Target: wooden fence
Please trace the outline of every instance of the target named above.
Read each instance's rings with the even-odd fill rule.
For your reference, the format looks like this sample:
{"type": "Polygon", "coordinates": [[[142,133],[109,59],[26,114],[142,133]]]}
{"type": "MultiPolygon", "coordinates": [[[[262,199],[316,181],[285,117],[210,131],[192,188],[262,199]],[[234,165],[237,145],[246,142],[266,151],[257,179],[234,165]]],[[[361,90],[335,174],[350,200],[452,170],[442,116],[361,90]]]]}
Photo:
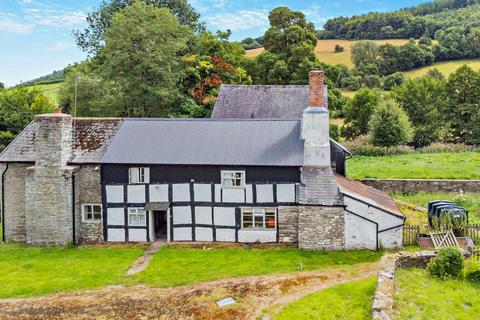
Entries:
{"type": "MultiPolygon", "coordinates": [[[[406,224],[403,228],[403,246],[414,245],[418,245],[418,239],[421,233],[427,234],[431,232],[428,230],[422,230],[425,229],[418,225],[412,225],[406,224]]],[[[464,235],[471,238],[475,242],[480,242],[480,224],[470,224],[466,226],[463,232],[464,235]]]]}
{"type": "Polygon", "coordinates": [[[464,232],[465,236],[469,237],[475,242],[480,241],[480,224],[469,224],[464,230],[464,232]]]}

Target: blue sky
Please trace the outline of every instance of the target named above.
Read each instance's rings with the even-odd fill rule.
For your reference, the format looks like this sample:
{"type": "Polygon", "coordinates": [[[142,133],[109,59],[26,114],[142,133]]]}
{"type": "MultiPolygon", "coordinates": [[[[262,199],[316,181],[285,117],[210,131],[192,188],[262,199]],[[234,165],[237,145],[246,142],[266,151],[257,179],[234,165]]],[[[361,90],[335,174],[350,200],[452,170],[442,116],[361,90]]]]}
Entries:
{"type": "MultiPolygon", "coordinates": [[[[72,30],[84,27],[86,15],[100,5],[101,0],[0,0],[0,82],[4,82],[9,86],[47,74],[85,58],[85,54],[76,47],[72,35],[72,30]]],[[[379,0],[345,0],[333,1],[287,0],[274,1],[258,0],[190,0],[191,4],[198,10],[209,29],[213,31],[231,29],[233,33],[232,39],[239,40],[249,36],[256,37],[262,35],[268,27],[268,12],[278,6],[288,6],[293,9],[302,11],[306,14],[308,19],[316,24],[317,28],[321,28],[324,22],[329,18],[341,15],[353,15],[373,11],[388,11],[425,2],[424,0],[403,0],[399,1],[379,0]]]]}

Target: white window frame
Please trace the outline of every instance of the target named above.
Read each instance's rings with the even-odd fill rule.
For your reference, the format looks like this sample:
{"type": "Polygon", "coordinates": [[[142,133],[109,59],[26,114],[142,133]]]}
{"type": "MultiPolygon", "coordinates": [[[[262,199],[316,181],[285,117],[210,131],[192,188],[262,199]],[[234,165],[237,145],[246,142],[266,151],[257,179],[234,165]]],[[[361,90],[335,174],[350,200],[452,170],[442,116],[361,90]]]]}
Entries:
{"type": "Polygon", "coordinates": [[[147,217],[147,213],[143,207],[131,207],[129,208],[128,209],[128,226],[136,226],[145,227],[146,225],[147,217]],[[131,223],[131,216],[140,216],[143,215],[144,217],[144,219],[143,224],[135,223],[131,223]]]}
{"type": "Polygon", "coordinates": [[[246,175],[245,171],[239,170],[222,170],[221,173],[221,184],[222,188],[245,188],[246,182],[246,175]],[[240,180],[240,184],[239,186],[233,185],[226,185],[225,182],[227,179],[229,180],[233,179],[235,183],[235,180],[240,180]],[[235,177],[237,174],[241,174],[240,178],[235,177]],[[225,175],[232,175],[232,177],[230,177],[226,178],[225,175]]]}
{"type": "Polygon", "coordinates": [[[241,229],[246,230],[253,230],[272,231],[276,230],[278,226],[277,223],[277,208],[241,208],[241,229]],[[266,218],[266,214],[267,212],[272,213],[273,211],[274,215],[274,218],[275,224],[274,228],[267,228],[266,225],[267,221],[266,218]],[[252,227],[244,227],[244,216],[245,212],[251,212],[252,214],[252,227]],[[255,227],[255,217],[262,217],[262,227],[255,227]]]}
{"type": "Polygon", "coordinates": [[[130,168],[129,169],[129,184],[146,184],[150,183],[150,168],[148,167],[132,167],[130,168]],[[134,171],[137,171],[135,176],[134,171]]]}
{"type": "Polygon", "coordinates": [[[88,203],[86,204],[82,204],[82,222],[89,223],[103,222],[103,209],[102,204],[88,203]],[[93,207],[96,206],[100,207],[100,219],[96,219],[95,220],[94,215],[93,207]],[[86,207],[92,207],[92,219],[87,219],[86,216],[86,207]]]}

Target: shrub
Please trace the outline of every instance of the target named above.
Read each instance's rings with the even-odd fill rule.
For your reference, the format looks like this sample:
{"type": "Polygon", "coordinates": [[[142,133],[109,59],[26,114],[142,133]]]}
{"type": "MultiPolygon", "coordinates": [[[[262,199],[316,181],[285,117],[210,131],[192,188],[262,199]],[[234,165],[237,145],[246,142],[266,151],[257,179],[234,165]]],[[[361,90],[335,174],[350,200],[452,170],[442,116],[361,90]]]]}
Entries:
{"type": "Polygon", "coordinates": [[[472,282],[480,283],[480,261],[473,259],[475,258],[471,258],[465,261],[464,275],[466,279],[472,282]]]}
{"type": "Polygon", "coordinates": [[[480,147],[474,146],[469,145],[461,143],[433,143],[425,147],[419,149],[420,152],[427,153],[454,153],[471,151],[475,152],[480,151],[480,147]]]}
{"type": "Polygon", "coordinates": [[[383,89],[386,90],[390,90],[396,86],[398,86],[402,84],[404,82],[405,78],[404,74],[399,72],[395,72],[397,73],[394,73],[385,77],[384,78],[383,85],[383,89]]]}
{"type": "Polygon", "coordinates": [[[340,138],[340,126],[335,124],[330,124],[329,128],[329,132],[330,138],[338,142],[340,138]]]}
{"type": "Polygon", "coordinates": [[[449,247],[440,249],[437,256],[432,259],[429,263],[427,267],[428,272],[432,276],[440,279],[457,278],[462,275],[464,264],[464,260],[463,256],[461,252],[458,248],[453,247],[449,247]]]}
{"type": "Polygon", "coordinates": [[[338,44],[336,44],[334,50],[336,53],[339,53],[344,51],[344,47],[338,44]]]}
{"type": "Polygon", "coordinates": [[[385,147],[389,147],[398,146],[410,142],[412,138],[412,129],[407,115],[396,103],[391,100],[387,100],[379,106],[369,122],[369,126],[372,137],[372,144],[376,146],[385,147]]]}
{"type": "Polygon", "coordinates": [[[367,134],[369,129],[368,124],[380,100],[379,93],[371,90],[367,88],[363,88],[357,92],[349,102],[344,110],[345,118],[345,127],[343,128],[342,135],[349,140],[361,135],[367,134]]]}
{"type": "Polygon", "coordinates": [[[364,85],[369,88],[377,88],[381,87],[381,80],[379,76],[377,75],[366,75],[363,80],[364,85]]]}
{"type": "Polygon", "coordinates": [[[352,154],[362,156],[385,156],[397,154],[406,154],[416,152],[411,146],[406,145],[402,145],[388,148],[375,146],[370,143],[371,137],[368,135],[362,135],[352,140],[347,140],[342,143],[352,154]]]}

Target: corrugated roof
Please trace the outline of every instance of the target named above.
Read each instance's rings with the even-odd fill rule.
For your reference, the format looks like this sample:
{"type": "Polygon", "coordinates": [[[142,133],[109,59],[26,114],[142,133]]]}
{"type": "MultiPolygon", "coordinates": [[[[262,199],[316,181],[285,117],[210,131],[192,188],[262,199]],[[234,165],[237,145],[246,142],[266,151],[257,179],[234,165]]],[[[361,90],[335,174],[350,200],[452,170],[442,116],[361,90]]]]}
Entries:
{"type": "Polygon", "coordinates": [[[308,107],[309,99],[309,85],[222,85],[219,92],[214,109],[212,113],[212,118],[302,118],[303,110],[308,107]]]}
{"type": "Polygon", "coordinates": [[[101,163],[134,164],[174,164],[197,165],[234,165],[299,166],[303,165],[303,143],[300,129],[301,125],[299,120],[262,119],[256,120],[224,119],[125,119],[120,129],[102,158],[101,163]]]}
{"type": "Polygon", "coordinates": [[[404,216],[399,209],[396,204],[394,200],[386,193],[374,188],[368,186],[360,182],[348,179],[348,178],[338,175],[336,175],[336,179],[337,183],[340,188],[340,193],[350,194],[360,199],[361,200],[381,208],[399,217],[403,218],[404,216]]]}
{"type": "MultiPolygon", "coordinates": [[[[75,118],[75,137],[73,145],[73,156],[70,163],[74,164],[89,163],[99,163],[102,156],[109,144],[111,140],[118,130],[122,119],[116,118],[75,118]]],[[[35,162],[35,126],[32,121],[17,137],[0,155],[0,162],[35,162]]]]}

